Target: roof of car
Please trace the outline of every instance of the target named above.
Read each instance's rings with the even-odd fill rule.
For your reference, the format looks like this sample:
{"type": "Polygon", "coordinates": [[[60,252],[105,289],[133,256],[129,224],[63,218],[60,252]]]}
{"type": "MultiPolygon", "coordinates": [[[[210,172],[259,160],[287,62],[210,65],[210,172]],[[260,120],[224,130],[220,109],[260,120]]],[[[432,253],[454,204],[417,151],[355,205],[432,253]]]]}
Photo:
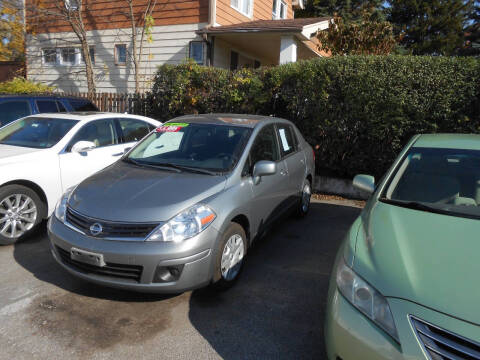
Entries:
{"type": "Polygon", "coordinates": [[[284,119],[266,116],[257,115],[235,114],[200,114],[198,115],[187,115],[175,118],[170,120],[169,122],[179,122],[198,123],[220,125],[229,125],[242,126],[251,128],[255,128],[258,124],[281,122],[289,122],[284,119]]]}
{"type": "Polygon", "coordinates": [[[83,97],[66,95],[56,94],[0,94],[0,99],[7,98],[33,98],[37,99],[40,98],[67,99],[71,99],[89,101],[90,103],[90,100],[83,97]]]}
{"type": "Polygon", "coordinates": [[[412,147],[446,148],[453,149],[480,150],[480,135],[472,134],[421,134],[412,147]]]}
{"type": "Polygon", "coordinates": [[[62,113],[43,113],[31,115],[30,117],[51,118],[72,120],[81,121],[91,120],[103,118],[111,118],[126,117],[138,119],[144,119],[155,120],[150,118],[139,115],[135,115],[123,113],[103,112],[64,112],[62,113]]]}

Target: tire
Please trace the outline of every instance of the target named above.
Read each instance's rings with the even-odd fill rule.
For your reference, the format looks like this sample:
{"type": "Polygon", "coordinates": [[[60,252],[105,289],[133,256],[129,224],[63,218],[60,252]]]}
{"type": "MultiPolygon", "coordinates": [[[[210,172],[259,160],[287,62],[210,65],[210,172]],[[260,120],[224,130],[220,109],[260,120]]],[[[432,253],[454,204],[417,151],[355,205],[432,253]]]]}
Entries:
{"type": "Polygon", "coordinates": [[[8,185],[0,188],[0,245],[8,245],[13,244],[29,235],[34,231],[38,224],[42,222],[46,214],[46,207],[36,192],[26,186],[18,185],[8,185]]]}
{"type": "Polygon", "coordinates": [[[247,240],[245,231],[242,226],[232,221],[228,227],[223,236],[217,248],[213,282],[213,287],[217,290],[225,290],[231,287],[238,279],[243,268],[244,261],[247,250],[247,240]],[[237,264],[227,270],[227,267],[232,265],[232,260],[234,263],[237,256],[237,264]],[[232,249],[232,245],[237,246],[232,249]],[[230,247],[226,245],[230,243],[230,247]],[[239,262],[238,257],[240,257],[239,262]]]}
{"type": "Polygon", "coordinates": [[[311,183],[309,179],[305,179],[302,189],[301,197],[298,206],[297,204],[296,215],[299,219],[305,217],[308,213],[310,209],[311,196],[312,192],[311,183]]]}

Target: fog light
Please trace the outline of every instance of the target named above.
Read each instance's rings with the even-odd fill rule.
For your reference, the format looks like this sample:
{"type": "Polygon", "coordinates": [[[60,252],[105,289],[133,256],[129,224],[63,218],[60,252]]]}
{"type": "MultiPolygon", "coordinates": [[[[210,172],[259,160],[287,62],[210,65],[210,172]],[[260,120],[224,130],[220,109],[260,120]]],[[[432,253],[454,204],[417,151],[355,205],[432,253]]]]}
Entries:
{"type": "Polygon", "coordinates": [[[155,273],[154,277],[153,282],[157,283],[166,282],[171,282],[176,281],[179,279],[183,269],[184,265],[182,264],[183,265],[169,266],[158,266],[155,273]]]}

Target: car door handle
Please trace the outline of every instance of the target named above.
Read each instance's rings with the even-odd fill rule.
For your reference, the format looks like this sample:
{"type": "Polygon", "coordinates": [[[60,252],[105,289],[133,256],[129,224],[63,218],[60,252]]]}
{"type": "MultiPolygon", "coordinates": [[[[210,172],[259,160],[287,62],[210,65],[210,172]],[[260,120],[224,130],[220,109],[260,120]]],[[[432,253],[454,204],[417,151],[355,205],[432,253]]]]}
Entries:
{"type": "Polygon", "coordinates": [[[303,159],[302,159],[299,161],[303,164],[305,164],[305,160],[303,159]]]}
{"type": "Polygon", "coordinates": [[[284,176],[288,175],[288,171],[283,169],[280,171],[280,173],[283,177],[284,176]]]}

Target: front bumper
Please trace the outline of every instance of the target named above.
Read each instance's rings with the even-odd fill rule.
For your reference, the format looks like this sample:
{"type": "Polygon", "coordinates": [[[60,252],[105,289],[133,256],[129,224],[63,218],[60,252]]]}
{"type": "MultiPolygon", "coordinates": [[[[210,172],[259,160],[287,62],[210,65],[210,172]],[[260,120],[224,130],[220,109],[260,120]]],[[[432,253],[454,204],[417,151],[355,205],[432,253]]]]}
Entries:
{"type": "Polygon", "coordinates": [[[141,292],[168,293],[177,293],[208,285],[213,277],[214,253],[215,245],[219,239],[219,233],[212,225],[195,237],[179,243],[133,241],[114,241],[90,237],[74,231],[52,216],[48,223],[48,232],[53,256],[60,265],[74,275],[85,280],[102,285],[141,292]],[[64,256],[69,253],[72,247],[82,250],[103,255],[107,268],[94,267],[72,262],[64,256]],[[179,276],[173,280],[162,281],[158,276],[159,270],[169,268],[180,270],[179,276]],[[136,279],[119,276],[119,272],[126,268],[134,268],[139,274],[136,279]],[[114,276],[109,274],[109,263],[118,266],[114,276]]]}
{"type": "Polygon", "coordinates": [[[435,311],[405,300],[388,298],[389,303],[397,329],[401,344],[396,343],[393,339],[357,310],[340,294],[336,288],[330,290],[325,328],[325,337],[328,359],[333,360],[375,360],[398,359],[430,359],[416,334],[409,317],[411,315],[435,325],[470,339],[480,339],[480,327],[435,311]]]}

